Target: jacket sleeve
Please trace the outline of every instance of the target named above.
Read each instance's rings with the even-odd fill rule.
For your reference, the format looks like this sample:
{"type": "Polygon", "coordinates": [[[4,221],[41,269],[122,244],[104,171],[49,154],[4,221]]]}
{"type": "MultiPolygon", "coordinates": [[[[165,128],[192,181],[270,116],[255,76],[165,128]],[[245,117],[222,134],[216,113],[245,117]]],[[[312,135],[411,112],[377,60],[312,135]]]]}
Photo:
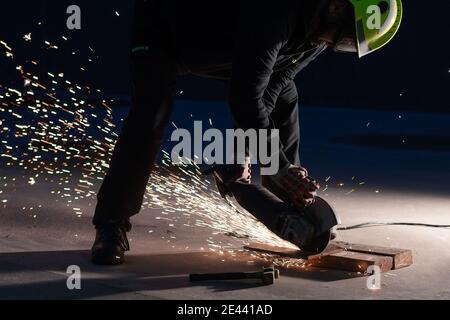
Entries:
{"type": "MultiPolygon", "coordinates": [[[[320,53],[326,49],[326,45],[319,45],[316,49],[305,55],[299,55],[298,59],[294,57],[291,65],[282,70],[272,73],[271,77],[263,96],[264,105],[270,121],[271,117],[270,116],[273,111],[276,107],[276,104],[282,91],[294,80],[296,75],[310,62],[316,58],[320,53]]],[[[281,168],[285,168],[291,164],[283,151],[285,149],[281,144],[279,156],[281,168]]]]}
{"type": "Polygon", "coordinates": [[[326,44],[321,44],[313,48],[307,53],[300,54],[296,57],[293,57],[291,65],[283,70],[278,71],[273,73],[270,80],[263,97],[267,112],[268,112],[269,116],[276,106],[277,99],[282,91],[289,83],[295,79],[296,75],[327,48],[326,44]]]}
{"type": "MultiPolygon", "coordinates": [[[[295,77],[296,73],[295,67],[282,72],[278,72],[273,74],[264,94],[263,98],[268,116],[270,121],[272,121],[270,116],[272,112],[276,107],[276,103],[283,89],[292,82],[295,77]]],[[[282,169],[287,167],[292,164],[288,159],[284,152],[284,148],[280,141],[279,155],[280,167],[282,169]]]]}
{"type": "Polygon", "coordinates": [[[269,115],[263,97],[270,80],[276,61],[280,51],[289,38],[289,19],[283,17],[284,11],[279,8],[274,8],[277,1],[261,1],[255,5],[253,0],[239,1],[240,13],[236,22],[236,33],[229,101],[230,107],[238,127],[244,129],[264,129],[270,127],[269,115]]]}
{"type": "Polygon", "coordinates": [[[275,108],[276,107],[276,103],[283,89],[291,83],[295,78],[297,72],[295,68],[292,68],[285,71],[276,73],[273,74],[264,94],[263,98],[265,105],[267,113],[270,115],[275,108]]]}

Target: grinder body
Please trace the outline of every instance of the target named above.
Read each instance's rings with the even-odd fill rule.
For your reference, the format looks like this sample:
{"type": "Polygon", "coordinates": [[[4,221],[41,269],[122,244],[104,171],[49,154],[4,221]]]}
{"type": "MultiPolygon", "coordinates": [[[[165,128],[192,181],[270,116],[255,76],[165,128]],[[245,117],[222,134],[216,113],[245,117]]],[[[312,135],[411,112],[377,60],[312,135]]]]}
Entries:
{"type": "MultiPolygon", "coordinates": [[[[239,182],[234,182],[222,187],[228,188],[228,194],[232,194],[237,204],[254,216],[279,237],[292,243],[304,251],[314,253],[319,253],[326,249],[331,239],[333,228],[340,224],[340,219],[330,205],[322,197],[317,197],[314,203],[301,212],[288,203],[284,202],[263,186],[239,182]]],[[[220,180],[216,179],[216,183],[221,184],[220,180]]]]}
{"type": "MultiPolygon", "coordinates": [[[[341,224],[339,217],[330,205],[322,197],[316,197],[313,204],[300,211],[290,204],[288,200],[281,200],[275,193],[281,197],[279,190],[271,188],[272,192],[267,188],[260,185],[252,184],[250,178],[246,176],[248,172],[237,166],[222,166],[211,167],[202,173],[205,175],[213,175],[220,194],[228,201],[235,201],[236,205],[246,210],[261,222],[270,230],[283,239],[297,246],[303,251],[316,254],[325,250],[329,243],[333,235],[333,230],[337,225],[341,224]],[[234,174],[233,170],[237,170],[238,174],[234,174]]],[[[263,184],[270,186],[263,181],[263,184]]]]}

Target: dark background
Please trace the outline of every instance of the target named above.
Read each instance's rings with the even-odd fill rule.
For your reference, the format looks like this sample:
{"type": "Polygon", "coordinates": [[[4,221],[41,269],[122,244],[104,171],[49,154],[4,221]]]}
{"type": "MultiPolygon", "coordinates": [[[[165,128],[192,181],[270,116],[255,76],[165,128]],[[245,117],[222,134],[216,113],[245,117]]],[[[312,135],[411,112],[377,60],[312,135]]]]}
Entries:
{"type": "MultiPolygon", "coordinates": [[[[336,54],[331,51],[327,52],[297,77],[302,103],[310,105],[392,109],[405,109],[421,111],[449,112],[448,93],[450,86],[450,67],[449,22],[450,2],[439,1],[439,5],[417,0],[404,1],[404,19],[399,34],[386,48],[360,60],[352,54],[336,54]]],[[[40,62],[41,67],[53,72],[64,71],[69,78],[94,85],[109,94],[127,98],[129,91],[128,63],[130,24],[132,16],[132,1],[118,0],[103,1],[29,0],[3,1],[0,11],[0,38],[14,47],[16,57],[24,59],[35,56],[40,62]],[[66,27],[66,8],[72,4],[80,5],[82,12],[82,31],[69,31],[66,27]],[[60,45],[60,50],[42,50],[44,39],[60,45]],[[33,43],[27,44],[21,37],[32,31],[33,43]],[[70,38],[66,43],[61,39],[62,34],[70,38]],[[80,64],[86,68],[85,72],[79,71],[80,64]],[[88,49],[89,45],[95,50],[95,55],[88,49]],[[86,63],[87,58],[92,58],[94,62],[86,63]],[[76,56],[70,55],[73,51],[77,52],[76,56]],[[42,26],[36,25],[41,20],[42,26]]],[[[183,99],[226,100],[226,88],[219,82],[191,77],[182,77],[178,83],[183,99]]],[[[5,84],[15,81],[11,71],[0,69],[0,83],[5,84]]]]}

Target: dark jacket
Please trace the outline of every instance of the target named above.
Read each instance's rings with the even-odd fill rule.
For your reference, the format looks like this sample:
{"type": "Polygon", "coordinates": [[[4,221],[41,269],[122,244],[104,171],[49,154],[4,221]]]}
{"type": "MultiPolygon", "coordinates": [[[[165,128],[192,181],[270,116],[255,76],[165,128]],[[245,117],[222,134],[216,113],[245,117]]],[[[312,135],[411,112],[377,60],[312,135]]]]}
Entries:
{"type": "MultiPolygon", "coordinates": [[[[282,89],[293,80],[296,75],[325,49],[324,45],[311,45],[306,36],[303,9],[304,2],[310,0],[150,0],[152,8],[152,19],[147,15],[137,21],[137,28],[134,45],[148,45],[155,40],[155,34],[173,56],[179,67],[179,72],[221,79],[230,80],[229,104],[238,127],[245,129],[251,128],[260,129],[271,127],[270,114],[282,89]],[[152,33],[152,39],[147,38],[152,33]]],[[[148,11],[138,8],[143,14],[148,11]]]]}

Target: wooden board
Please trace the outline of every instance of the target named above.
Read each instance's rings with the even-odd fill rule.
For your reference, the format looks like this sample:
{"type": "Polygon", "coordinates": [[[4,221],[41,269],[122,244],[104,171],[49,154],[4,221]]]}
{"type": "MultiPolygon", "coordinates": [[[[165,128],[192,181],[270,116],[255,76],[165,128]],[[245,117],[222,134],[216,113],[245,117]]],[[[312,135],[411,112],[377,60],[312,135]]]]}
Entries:
{"type": "Polygon", "coordinates": [[[320,254],[312,254],[296,249],[287,248],[283,247],[273,246],[266,244],[257,243],[253,243],[244,247],[244,249],[257,252],[271,254],[283,257],[298,259],[311,260],[318,259],[329,254],[336,253],[340,252],[345,250],[341,246],[330,244],[325,251],[320,254]]]}
{"type": "Polygon", "coordinates": [[[393,264],[393,258],[388,256],[384,256],[374,255],[356,252],[346,251],[342,251],[342,252],[331,254],[315,260],[311,262],[310,266],[316,267],[320,267],[330,269],[335,269],[347,271],[356,272],[366,273],[369,267],[370,266],[379,266],[382,272],[386,272],[392,270],[393,264]]]}
{"type": "Polygon", "coordinates": [[[272,246],[267,244],[254,243],[244,247],[247,250],[269,254],[280,257],[307,260],[309,266],[323,268],[365,273],[369,266],[374,265],[380,267],[381,271],[384,272],[406,267],[412,265],[413,261],[411,250],[373,246],[364,245],[333,241],[323,253],[315,255],[308,254],[300,250],[288,248],[272,246]]]}
{"type": "Polygon", "coordinates": [[[394,270],[407,267],[413,265],[413,258],[412,251],[405,249],[391,248],[376,246],[370,246],[366,245],[354,244],[343,242],[333,242],[333,244],[341,247],[349,251],[371,254],[382,256],[388,256],[393,258],[393,268],[394,270]]]}

